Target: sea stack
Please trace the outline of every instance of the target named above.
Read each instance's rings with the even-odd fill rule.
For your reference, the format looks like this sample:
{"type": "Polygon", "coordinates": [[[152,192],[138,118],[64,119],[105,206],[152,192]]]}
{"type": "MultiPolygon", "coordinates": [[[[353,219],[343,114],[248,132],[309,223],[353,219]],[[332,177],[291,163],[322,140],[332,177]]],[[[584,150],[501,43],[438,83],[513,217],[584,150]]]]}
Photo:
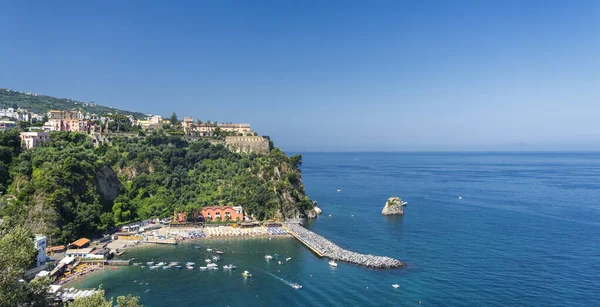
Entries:
{"type": "Polygon", "coordinates": [[[383,216],[384,215],[403,215],[404,213],[403,205],[407,204],[398,197],[390,197],[387,201],[382,211],[383,216]]]}

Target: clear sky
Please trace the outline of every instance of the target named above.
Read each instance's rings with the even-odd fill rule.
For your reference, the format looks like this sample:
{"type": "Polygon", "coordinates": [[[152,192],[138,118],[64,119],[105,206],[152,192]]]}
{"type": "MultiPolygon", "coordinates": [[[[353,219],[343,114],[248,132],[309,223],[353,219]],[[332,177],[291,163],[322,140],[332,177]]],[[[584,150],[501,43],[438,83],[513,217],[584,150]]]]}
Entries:
{"type": "Polygon", "coordinates": [[[5,1],[0,3],[0,86],[169,116],[172,112],[202,120],[251,123],[259,133],[272,136],[278,146],[290,151],[517,150],[600,150],[600,1],[281,1],[5,1]]]}

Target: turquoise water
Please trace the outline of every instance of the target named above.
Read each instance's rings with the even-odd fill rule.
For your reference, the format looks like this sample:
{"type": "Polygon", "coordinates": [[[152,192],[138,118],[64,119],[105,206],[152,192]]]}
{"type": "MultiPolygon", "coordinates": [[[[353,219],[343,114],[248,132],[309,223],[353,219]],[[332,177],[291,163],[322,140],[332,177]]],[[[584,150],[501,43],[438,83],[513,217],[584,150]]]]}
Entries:
{"type": "Polygon", "coordinates": [[[293,239],[261,239],[201,241],[202,249],[196,249],[193,244],[143,249],[128,252],[127,257],[135,257],[143,261],[194,261],[199,264],[207,257],[206,246],[226,251],[222,265],[234,262],[239,268],[231,274],[220,270],[215,272],[151,270],[129,267],[100,274],[85,281],[83,287],[103,286],[111,296],[134,292],[146,306],[400,306],[449,306],[472,305],[481,306],[592,306],[600,304],[600,206],[600,154],[558,153],[449,153],[309,153],[304,155],[303,178],[308,193],[325,212],[319,219],[310,223],[308,227],[344,247],[360,252],[390,256],[406,261],[410,268],[397,270],[374,270],[341,263],[337,269],[329,268],[326,260],[319,259],[293,239]],[[380,212],[388,197],[396,194],[409,202],[404,217],[382,217],[380,212]],[[266,253],[279,253],[282,258],[293,257],[282,265],[263,260],[266,253]],[[255,275],[246,281],[239,275],[245,268],[255,275]],[[288,285],[295,281],[304,287],[298,290],[288,285]],[[396,282],[401,288],[391,288],[396,282]]]}

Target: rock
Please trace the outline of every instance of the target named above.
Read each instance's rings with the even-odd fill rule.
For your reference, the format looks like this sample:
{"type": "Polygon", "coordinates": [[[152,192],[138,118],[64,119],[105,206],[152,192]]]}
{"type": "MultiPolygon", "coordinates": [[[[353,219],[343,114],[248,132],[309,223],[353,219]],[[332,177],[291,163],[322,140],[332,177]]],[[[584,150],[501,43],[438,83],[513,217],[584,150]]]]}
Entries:
{"type": "Polygon", "coordinates": [[[384,215],[402,215],[404,214],[404,210],[402,206],[407,203],[402,201],[399,197],[390,197],[387,201],[382,211],[383,216],[384,215]]]}
{"type": "Polygon", "coordinates": [[[122,188],[122,187],[118,178],[114,171],[109,166],[105,166],[97,170],[96,174],[97,188],[98,188],[105,200],[111,201],[115,199],[118,195],[122,188]]]}
{"type": "Polygon", "coordinates": [[[323,214],[322,213],[322,211],[319,207],[315,206],[314,205],[314,210],[317,215],[323,214]]]}

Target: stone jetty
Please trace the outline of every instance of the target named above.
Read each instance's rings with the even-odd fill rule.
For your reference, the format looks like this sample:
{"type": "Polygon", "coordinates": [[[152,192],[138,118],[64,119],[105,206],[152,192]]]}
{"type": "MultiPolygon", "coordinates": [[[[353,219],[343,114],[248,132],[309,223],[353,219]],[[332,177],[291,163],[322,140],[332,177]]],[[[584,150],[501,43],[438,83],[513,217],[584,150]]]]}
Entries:
{"type": "Polygon", "coordinates": [[[342,248],[323,237],[301,226],[299,221],[288,221],[284,223],[288,230],[292,232],[297,238],[314,250],[325,257],[335,260],[342,261],[364,266],[375,268],[401,268],[406,267],[405,263],[389,257],[362,254],[346,250],[342,248]]]}

